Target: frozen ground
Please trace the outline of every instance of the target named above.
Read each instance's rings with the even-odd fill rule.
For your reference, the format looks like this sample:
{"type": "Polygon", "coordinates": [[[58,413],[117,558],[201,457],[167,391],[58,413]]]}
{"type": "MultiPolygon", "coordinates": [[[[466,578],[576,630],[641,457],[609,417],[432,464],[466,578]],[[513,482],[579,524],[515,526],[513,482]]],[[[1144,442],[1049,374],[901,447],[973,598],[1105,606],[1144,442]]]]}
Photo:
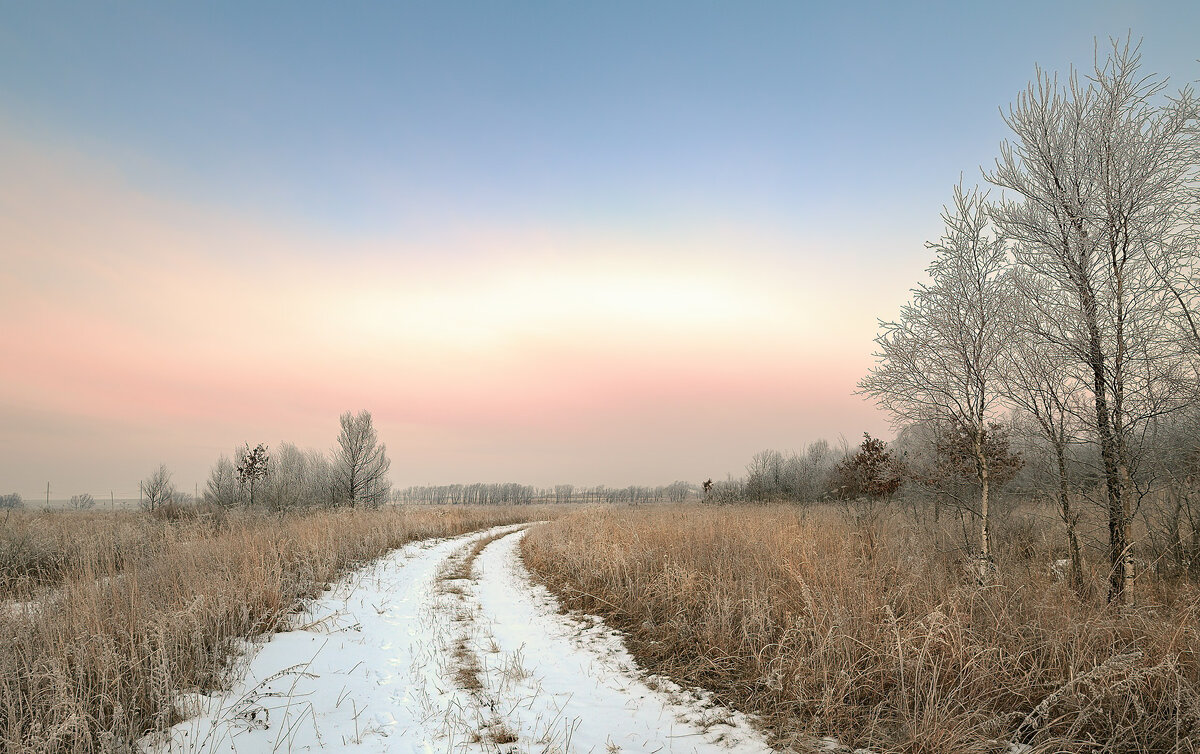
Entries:
{"type": "Polygon", "coordinates": [[[563,616],[552,596],[530,580],[517,555],[522,529],[519,525],[446,540],[411,544],[351,575],[310,605],[291,630],[249,649],[230,692],[209,696],[194,695],[183,702],[193,716],[162,735],[142,741],[146,752],[252,752],[340,750],[379,752],[606,752],[733,752],[749,754],[771,750],[742,716],[711,704],[704,696],[639,672],[618,636],[598,621],[563,616]]]}

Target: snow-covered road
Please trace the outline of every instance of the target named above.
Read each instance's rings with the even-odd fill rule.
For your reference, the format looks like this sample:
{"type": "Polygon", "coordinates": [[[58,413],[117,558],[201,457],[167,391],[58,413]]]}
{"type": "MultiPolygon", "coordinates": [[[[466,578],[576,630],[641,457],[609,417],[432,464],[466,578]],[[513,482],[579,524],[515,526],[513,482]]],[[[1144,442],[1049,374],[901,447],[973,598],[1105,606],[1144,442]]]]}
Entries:
{"type": "Polygon", "coordinates": [[[640,672],[617,635],[597,620],[562,615],[554,598],[530,579],[518,556],[523,526],[512,526],[445,540],[411,544],[352,574],[312,603],[296,621],[295,628],[249,649],[230,692],[184,699],[185,708],[194,715],[162,736],[143,740],[144,751],[252,752],[342,750],[374,752],[716,752],[749,754],[771,750],[741,716],[710,704],[703,696],[640,672]]]}

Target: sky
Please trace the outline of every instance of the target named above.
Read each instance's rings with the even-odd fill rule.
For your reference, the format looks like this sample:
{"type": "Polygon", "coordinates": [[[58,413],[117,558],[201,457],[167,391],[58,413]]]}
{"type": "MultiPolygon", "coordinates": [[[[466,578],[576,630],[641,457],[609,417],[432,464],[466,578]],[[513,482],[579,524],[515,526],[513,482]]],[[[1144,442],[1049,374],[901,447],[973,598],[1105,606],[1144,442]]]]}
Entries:
{"type": "Polygon", "coordinates": [[[59,498],[82,492],[136,497],[137,481],[165,462],[185,491],[201,486],[215,457],[245,442],[333,448],[341,412],[368,409],[391,458],[394,486],[483,481],[628,485],[738,476],[758,449],[798,450],[813,440],[892,435],[890,419],[854,390],[870,366],[878,318],[891,318],[921,280],[955,181],[977,182],[1007,134],[1000,114],[1041,68],[1091,67],[1096,38],[1142,37],[1144,71],[1169,76],[1175,87],[1200,79],[1200,4],[1185,2],[842,3],[764,2],[29,3],[0,0],[0,491],[59,498]]]}

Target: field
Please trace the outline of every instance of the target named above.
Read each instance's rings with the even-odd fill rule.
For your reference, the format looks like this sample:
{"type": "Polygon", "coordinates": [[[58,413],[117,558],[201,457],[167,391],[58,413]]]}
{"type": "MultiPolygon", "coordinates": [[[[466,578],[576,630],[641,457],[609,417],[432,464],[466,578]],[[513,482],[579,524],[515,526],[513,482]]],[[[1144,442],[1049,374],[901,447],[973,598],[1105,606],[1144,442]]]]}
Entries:
{"type": "Polygon", "coordinates": [[[146,746],[146,732],[169,732],[172,752],[188,737],[240,742],[236,751],[285,751],[294,746],[363,743],[376,735],[384,748],[415,735],[453,752],[568,751],[615,745],[650,746],[668,731],[689,737],[688,751],[867,750],[874,752],[1200,752],[1200,592],[1192,582],[1142,575],[1136,605],[1119,611],[1104,605],[1104,575],[1093,562],[1082,598],[1049,568],[1063,548],[1050,511],[1025,508],[1002,518],[996,526],[998,577],[981,587],[962,562],[962,536],[955,523],[914,520],[910,512],[886,507],[865,511],[829,505],[693,505],[423,507],[277,514],[178,510],[168,516],[133,513],[11,513],[0,526],[0,747],[7,751],[122,751],[146,746]],[[408,668],[420,704],[403,710],[379,695],[396,677],[388,668],[408,668]],[[235,663],[250,637],[288,629],[256,657],[253,671],[235,663]],[[199,692],[214,692],[215,712],[189,723],[196,710],[179,702],[199,692]],[[274,713],[270,726],[229,715],[252,707],[274,713]],[[414,642],[401,647],[391,634],[399,629],[414,642]],[[399,547],[433,537],[438,545],[399,547]]]}
{"type": "MultiPolygon", "coordinates": [[[[843,744],[879,752],[1002,752],[1012,743],[1029,745],[1028,752],[1200,752],[1200,593],[1193,584],[1161,582],[1146,574],[1140,583],[1139,605],[1118,614],[1100,598],[1081,599],[1052,575],[1048,566],[1061,555],[1061,532],[1033,510],[1015,514],[997,528],[999,578],[987,587],[977,586],[959,560],[962,537],[950,526],[919,525],[899,513],[863,518],[830,506],[673,507],[585,511],[532,530],[524,543],[525,561],[569,607],[600,615],[627,633],[629,648],[646,669],[713,690],[728,706],[757,715],[778,747],[801,746],[815,737],[833,736],[843,744]]],[[[1103,574],[1090,572],[1094,594],[1104,595],[1103,574]]]]}

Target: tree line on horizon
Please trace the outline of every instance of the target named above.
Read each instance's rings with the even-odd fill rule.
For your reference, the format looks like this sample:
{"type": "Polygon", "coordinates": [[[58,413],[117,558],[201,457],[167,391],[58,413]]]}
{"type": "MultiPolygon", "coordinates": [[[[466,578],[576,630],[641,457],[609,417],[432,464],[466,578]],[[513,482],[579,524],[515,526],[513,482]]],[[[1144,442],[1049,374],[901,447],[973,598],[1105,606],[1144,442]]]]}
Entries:
{"type": "Polygon", "coordinates": [[[396,491],[395,502],[437,505],[476,505],[550,503],[559,504],[572,503],[643,504],[667,502],[682,502],[699,493],[699,486],[685,481],[677,481],[670,484],[654,486],[636,485],[613,487],[604,485],[586,486],[562,484],[541,488],[535,486],[515,483],[483,483],[412,486],[396,491]]]}

